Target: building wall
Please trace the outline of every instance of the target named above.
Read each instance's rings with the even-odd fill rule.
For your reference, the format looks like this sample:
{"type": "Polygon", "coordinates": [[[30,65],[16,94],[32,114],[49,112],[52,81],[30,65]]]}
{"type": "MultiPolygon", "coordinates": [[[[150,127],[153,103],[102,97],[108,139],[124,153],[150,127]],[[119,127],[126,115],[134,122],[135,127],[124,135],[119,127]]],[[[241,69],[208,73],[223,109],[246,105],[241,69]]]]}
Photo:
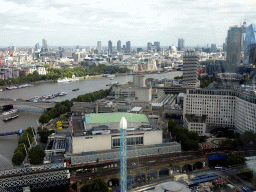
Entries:
{"type": "MultiPolygon", "coordinates": [[[[156,146],[148,148],[140,148],[132,150],[128,150],[127,153],[127,158],[137,157],[142,156],[157,155],[161,154],[172,153],[181,152],[181,145],[176,143],[175,143],[171,145],[160,146],[156,147],[156,146]]],[[[71,162],[72,164],[76,164],[87,163],[96,162],[96,161],[98,157],[99,161],[114,160],[120,159],[120,152],[119,150],[117,151],[109,152],[96,154],[88,155],[81,155],[71,156],[71,162]]]]}
{"type": "Polygon", "coordinates": [[[185,117],[185,114],[194,114],[198,116],[207,115],[206,122],[208,125],[213,126],[219,126],[234,127],[235,123],[234,122],[234,114],[235,100],[235,96],[221,95],[217,95],[195,94],[185,94],[184,96],[184,100],[183,117],[185,117]]]}
{"type": "Polygon", "coordinates": [[[91,136],[73,137],[72,139],[73,153],[77,153],[93,151],[103,150],[107,150],[111,149],[111,135],[98,135],[96,136],[91,136]],[[86,138],[91,138],[89,139],[84,139],[86,138]]]}
{"type": "Polygon", "coordinates": [[[151,101],[152,99],[152,89],[150,88],[146,88],[142,89],[135,89],[135,100],[138,101],[151,101]]]}
{"type": "Polygon", "coordinates": [[[206,123],[193,122],[189,122],[187,119],[187,118],[184,117],[184,127],[186,127],[189,131],[193,131],[197,132],[200,136],[206,135],[206,123]]]}
{"type": "Polygon", "coordinates": [[[255,116],[256,108],[256,104],[243,100],[237,97],[236,96],[235,110],[235,116],[234,121],[235,119],[235,125],[236,129],[240,132],[244,132],[246,130],[251,130],[254,132],[256,132],[256,121],[255,123],[256,115],[255,116]]]}
{"type": "Polygon", "coordinates": [[[157,130],[159,131],[145,131],[144,134],[144,145],[145,145],[161,144],[162,142],[162,130],[157,130]]]}

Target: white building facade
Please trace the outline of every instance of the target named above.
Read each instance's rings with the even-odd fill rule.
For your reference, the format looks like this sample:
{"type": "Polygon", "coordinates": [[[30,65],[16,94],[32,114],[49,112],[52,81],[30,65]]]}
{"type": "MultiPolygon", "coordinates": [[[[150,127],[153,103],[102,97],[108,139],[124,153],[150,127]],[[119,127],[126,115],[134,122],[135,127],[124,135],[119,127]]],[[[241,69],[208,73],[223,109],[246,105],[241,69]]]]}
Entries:
{"type": "MultiPolygon", "coordinates": [[[[215,126],[220,127],[232,127],[238,129],[236,130],[242,133],[246,130],[251,130],[256,132],[256,125],[255,121],[256,117],[255,115],[256,107],[256,97],[244,92],[244,93],[234,90],[218,90],[196,89],[189,89],[185,95],[184,93],[184,104],[183,111],[184,121],[186,114],[191,115],[201,116],[206,115],[206,126],[213,127],[215,126]]],[[[184,124],[187,128],[186,124],[184,124]]]]}

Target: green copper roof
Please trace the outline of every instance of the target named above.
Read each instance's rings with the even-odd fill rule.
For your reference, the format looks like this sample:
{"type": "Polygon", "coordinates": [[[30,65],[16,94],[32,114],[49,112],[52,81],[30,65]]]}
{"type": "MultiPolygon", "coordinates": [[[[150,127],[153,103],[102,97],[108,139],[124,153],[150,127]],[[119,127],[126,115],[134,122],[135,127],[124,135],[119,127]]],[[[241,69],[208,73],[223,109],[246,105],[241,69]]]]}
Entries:
{"type": "Polygon", "coordinates": [[[127,121],[127,122],[148,123],[149,123],[148,118],[143,114],[125,113],[97,113],[95,114],[86,114],[85,116],[86,122],[87,124],[100,123],[107,123],[120,122],[122,117],[125,117],[127,121]]]}

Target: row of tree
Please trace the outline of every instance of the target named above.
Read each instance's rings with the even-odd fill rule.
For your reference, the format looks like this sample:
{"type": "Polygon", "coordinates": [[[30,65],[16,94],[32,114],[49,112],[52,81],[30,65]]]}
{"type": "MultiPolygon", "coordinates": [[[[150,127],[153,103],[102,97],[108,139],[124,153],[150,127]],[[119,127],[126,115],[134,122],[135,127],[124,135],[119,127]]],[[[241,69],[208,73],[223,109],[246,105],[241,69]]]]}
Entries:
{"type": "Polygon", "coordinates": [[[80,95],[76,98],[74,98],[70,101],[77,102],[93,102],[99,99],[101,99],[107,96],[108,96],[111,91],[111,87],[110,89],[101,90],[92,92],[93,93],[89,93],[82,95],[80,95]]]}
{"type": "MultiPolygon", "coordinates": [[[[28,83],[45,80],[57,80],[57,79],[66,77],[71,78],[73,74],[74,76],[79,77],[89,75],[109,74],[120,73],[125,73],[129,71],[129,69],[125,68],[121,68],[114,66],[98,65],[100,66],[94,66],[82,67],[68,68],[64,70],[59,68],[48,68],[49,73],[45,75],[41,75],[36,71],[32,72],[34,73],[26,76],[20,76],[17,78],[13,78],[5,80],[0,80],[0,86],[6,85],[9,84],[15,84],[28,83]]],[[[48,66],[44,65],[46,66],[44,67],[50,67],[48,66]]]]}
{"type": "Polygon", "coordinates": [[[183,127],[182,128],[178,127],[174,121],[173,120],[169,120],[168,125],[168,130],[171,134],[173,139],[174,137],[176,141],[181,143],[182,149],[182,150],[187,151],[194,150],[198,150],[199,148],[199,142],[203,142],[205,141],[204,138],[199,136],[197,132],[193,131],[189,131],[189,130],[183,127]]]}
{"type": "Polygon", "coordinates": [[[18,147],[15,149],[14,154],[12,158],[12,163],[15,165],[19,165],[24,161],[27,154],[28,152],[28,157],[31,164],[37,164],[41,163],[45,155],[43,146],[38,145],[34,147],[29,150],[30,146],[33,141],[33,136],[35,133],[35,131],[33,127],[28,127],[19,139],[18,143],[18,147]]]}
{"type": "Polygon", "coordinates": [[[59,116],[59,115],[64,114],[67,112],[69,112],[72,106],[73,106],[73,102],[68,100],[66,100],[59,103],[56,103],[54,107],[50,110],[45,112],[40,116],[39,121],[41,123],[47,123],[52,119],[59,116]]]}

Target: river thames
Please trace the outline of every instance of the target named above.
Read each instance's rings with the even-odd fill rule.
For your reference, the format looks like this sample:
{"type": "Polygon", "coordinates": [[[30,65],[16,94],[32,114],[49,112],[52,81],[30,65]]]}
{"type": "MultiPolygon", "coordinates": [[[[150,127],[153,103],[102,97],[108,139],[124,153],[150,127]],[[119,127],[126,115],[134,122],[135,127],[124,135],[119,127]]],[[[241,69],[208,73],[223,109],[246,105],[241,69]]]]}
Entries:
{"type": "MultiPolygon", "coordinates": [[[[117,82],[120,84],[124,84],[128,81],[133,81],[133,75],[129,75],[127,76],[119,76],[111,80],[105,77],[103,78],[91,79],[79,81],[63,83],[59,83],[55,82],[48,83],[36,84],[35,86],[23,88],[22,89],[6,90],[0,93],[0,98],[8,98],[17,99],[19,98],[24,99],[28,99],[32,98],[36,96],[51,95],[55,93],[62,92],[67,92],[67,96],[57,97],[51,100],[57,101],[61,101],[74,98],[80,95],[95,91],[102,89],[106,89],[109,87],[105,85],[113,82],[117,82]],[[76,88],[80,89],[77,91],[71,91],[76,88]]],[[[19,118],[13,120],[5,123],[1,119],[0,124],[0,132],[4,132],[15,131],[19,129],[25,129],[30,126],[37,128],[38,126],[38,120],[40,116],[43,112],[43,110],[38,108],[27,106],[20,106],[18,105],[14,107],[19,109],[19,118]]],[[[17,146],[18,136],[14,135],[12,136],[8,136],[0,137],[0,141],[1,145],[0,150],[0,154],[7,158],[11,160],[14,151],[17,146]]],[[[145,74],[146,78],[151,78],[158,79],[163,78],[172,79],[176,76],[181,76],[182,72],[172,72],[157,74],[145,74]]]]}

